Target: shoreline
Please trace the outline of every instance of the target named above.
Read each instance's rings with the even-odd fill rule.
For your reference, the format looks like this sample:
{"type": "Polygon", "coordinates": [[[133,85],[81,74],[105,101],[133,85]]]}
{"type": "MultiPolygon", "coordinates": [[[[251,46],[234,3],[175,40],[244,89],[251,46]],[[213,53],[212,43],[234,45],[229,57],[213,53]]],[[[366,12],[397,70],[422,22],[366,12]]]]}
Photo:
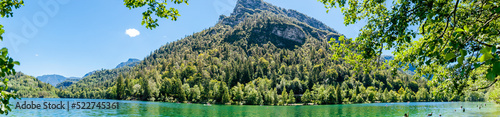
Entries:
{"type": "MultiPolygon", "coordinates": [[[[217,105],[233,105],[252,106],[306,106],[325,105],[342,105],[361,104],[384,104],[382,103],[390,104],[394,104],[413,103],[439,103],[438,101],[428,102],[429,101],[417,102],[409,102],[411,101],[405,102],[384,102],[364,103],[353,103],[333,104],[326,104],[306,103],[295,103],[283,105],[258,105],[242,104],[238,104],[230,103],[232,104],[226,103],[227,104],[213,103],[201,102],[197,103],[189,102],[188,101],[184,102],[177,102],[157,101],[153,101],[135,100],[126,100],[108,99],[94,99],[97,100],[107,100],[126,101],[132,101],[151,102],[162,102],[167,103],[186,104],[201,104],[206,105],[204,104],[217,105]]],[[[442,101],[442,103],[446,103],[463,102],[476,102],[481,103],[481,102],[497,104],[500,105],[500,104],[496,103],[492,101],[442,101]]],[[[28,99],[78,99],[89,100],[93,100],[93,98],[27,98],[28,99]]],[[[15,101],[19,100],[26,99],[26,98],[22,98],[14,99],[13,100],[15,101]]]]}

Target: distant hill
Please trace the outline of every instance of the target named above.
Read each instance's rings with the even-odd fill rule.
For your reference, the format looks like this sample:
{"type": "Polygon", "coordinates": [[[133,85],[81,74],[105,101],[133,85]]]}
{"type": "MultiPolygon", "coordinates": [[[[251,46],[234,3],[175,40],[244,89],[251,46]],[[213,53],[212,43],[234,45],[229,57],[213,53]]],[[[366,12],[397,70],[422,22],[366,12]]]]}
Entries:
{"type": "Polygon", "coordinates": [[[141,61],[139,59],[131,58],[129,58],[128,61],[124,62],[122,62],[115,67],[115,68],[119,68],[127,66],[132,67],[139,63],[141,61]]]}
{"type": "Polygon", "coordinates": [[[95,70],[90,72],[89,72],[85,74],[82,78],[89,76],[93,74],[98,71],[101,71],[99,70],[95,70]]]}
{"type": "MultiPolygon", "coordinates": [[[[9,86],[7,90],[7,91],[14,90],[12,91],[17,91],[16,95],[18,95],[22,98],[58,98],[58,96],[56,92],[60,91],[59,90],[55,88],[55,87],[43,82],[32,76],[27,75],[21,72],[17,72],[16,75],[10,75],[0,78],[3,82],[4,78],[10,79],[9,80],[8,84],[9,86]]],[[[0,83],[1,86],[4,83],[0,83]]]]}
{"type": "MultiPolygon", "coordinates": [[[[68,80],[68,78],[61,75],[53,74],[51,75],[46,75],[35,77],[39,80],[45,83],[52,84],[50,85],[56,86],[57,84],[62,82],[66,80],[67,78],[68,80]]],[[[71,79],[79,79],[81,78],[75,77],[71,77],[71,79]]]]}
{"type": "Polygon", "coordinates": [[[64,89],[69,86],[81,80],[81,78],[73,77],[69,78],[68,78],[64,81],[59,83],[54,87],[64,89]]]}
{"type": "MultiPolygon", "coordinates": [[[[44,77],[40,76],[41,77],[42,77],[41,81],[50,83],[51,84],[56,87],[57,88],[61,88],[63,89],[69,86],[74,83],[75,83],[82,79],[77,77],[63,78],[65,76],[55,75],[44,75],[44,77]],[[51,83],[56,83],[54,84],[51,83]]],[[[132,67],[139,63],[140,61],[139,59],[131,58],[128,59],[128,60],[117,65],[115,69],[121,68],[126,66],[131,67],[132,67]]],[[[89,76],[99,71],[102,71],[103,69],[99,70],[95,70],[88,73],[81,78],[89,76]]]]}
{"type": "MultiPolygon", "coordinates": [[[[140,60],[135,58],[129,58],[127,61],[123,62],[122,62],[115,67],[115,69],[122,68],[126,66],[131,67],[133,67],[139,63],[140,63],[140,60]]],[[[104,71],[106,69],[102,69],[100,70],[96,70],[86,73],[82,78],[89,76],[95,73],[100,71],[104,71]]]]}

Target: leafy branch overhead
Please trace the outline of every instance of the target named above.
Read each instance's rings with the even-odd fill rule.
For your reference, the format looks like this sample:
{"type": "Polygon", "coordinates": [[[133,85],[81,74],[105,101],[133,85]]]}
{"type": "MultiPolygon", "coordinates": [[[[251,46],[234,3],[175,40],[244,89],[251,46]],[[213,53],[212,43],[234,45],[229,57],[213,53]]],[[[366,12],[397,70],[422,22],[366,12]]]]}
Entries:
{"type": "MultiPolygon", "coordinates": [[[[157,27],[158,25],[159,27],[158,20],[159,19],[153,18],[152,18],[151,14],[153,14],[160,18],[172,19],[170,20],[175,21],[176,21],[178,16],[180,16],[180,15],[177,9],[173,8],[174,7],[167,8],[167,4],[168,0],[124,0],[124,4],[127,8],[131,9],[146,6],[148,7],[147,10],[142,13],[143,14],[143,18],[141,24],[142,25],[146,25],[146,28],[152,29],[157,27]]],[[[188,0],[169,0],[175,4],[180,4],[184,3],[188,5],[188,0]]]]}
{"type": "MultiPolygon", "coordinates": [[[[13,15],[12,8],[16,9],[22,7],[20,6],[25,4],[24,3],[22,0],[21,1],[17,0],[1,0],[0,3],[0,15],[3,19],[3,17],[9,18],[7,17],[12,17],[13,15]]],[[[3,25],[0,24],[0,41],[3,41],[3,36],[1,36],[5,31],[3,29],[3,25]]]]}
{"type": "MultiPolygon", "coordinates": [[[[0,49],[0,77],[4,77],[8,75],[15,75],[16,73],[15,68],[14,70],[14,65],[20,65],[19,61],[15,61],[10,57],[8,55],[8,49],[4,47],[4,48],[0,49]]],[[[1,101],[0,108],[0,114],[8,114],[8,112],[12,110],[9,106],[9,102],[10,98],[14,99],[19,98],[15,91],[13,92],[7,92],[9,79],[5,78],[4,79],[1,86],[0,87],[1,96],[0,103],[1,101]]],[[[1,0],[0,3],[0,15],[2,18],[4,17],[8,18],[13,16],[13,11],[12,13],[13,8],[16,9],[21,7],[25,3],[21,0],[1,0]]],[[[3,37],[2,34],[6,31],[3,29],[3,25],[0,25],[0,41],[3,41],[3,37]]]]}
{"type": "MultiPolygon", "coordinates": [[[[349,62],[358,69],[369,64],[378,63],[383,50],[394,49],[395,60],[388,63],[393,68],[398,68],[412,66],[419,66],[416,71],[416,75],[430,79],[434,82],[441,82],[447,84],[458,92],[466,88],[474,90],[487,88],[491,85],[481,87],[471,86],[467,81],[473,81],[484,79],[494,83],[499,79],[500,71],[500,35],[500,1],[490,0],[411,0],[408,1],[400,0],[393,1],[392,4],[387,5],[385,0],[362,1],[354,0],[317,0],[324,4],[327,9],[340,7],[344,16],[344,25],[353,24],[361,20],[366,20],[367,24],[359,31],[361,31],[357,38],[351,43],[332,43],[334,52],[344,53],[347,51],[356,53],[340,57],[334,56],[334,58],[347,60],[356,59],[357,62],[349,62]],[[481,70],[485,72],[473,72],[473,71],[481,70]]],[[[365,72],[375,68],[373,67],[364,67],[365,72]]]]}

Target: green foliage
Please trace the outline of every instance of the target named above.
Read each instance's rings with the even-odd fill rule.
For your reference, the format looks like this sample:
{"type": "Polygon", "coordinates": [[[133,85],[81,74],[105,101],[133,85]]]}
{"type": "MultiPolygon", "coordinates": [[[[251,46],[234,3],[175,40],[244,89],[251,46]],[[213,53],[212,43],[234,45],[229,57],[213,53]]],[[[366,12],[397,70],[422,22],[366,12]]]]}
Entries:
{"type": "Polygon", "coordinates": [[[500,104],[500,88],[497,87],[500,87],[500,83],[497,83],[493,86],[496,88],[490,88],[487,94],[484,94],[487,96],[485,96],[488,100],[492,100],[494,102],[498,104],[500,104]]]}
{"type": "MultiPolygon", "coordinates": [[[[167,4],[168,0],[124,0],[124,5],[128,8],[130,9],[135,8],[139,8],[145,6],[147,6],[147,10],[142,13],[143,14],[143,18],[141,24],[142,25],[146,25],[146,28],[152,29],[157,27],[158,25],[159,27],[158,20],[158,19],[153,18],[152,19],[151,14],[153,14],[160,18],[164,18],[169,19],[171,18],[172,21],[176,21],[178,16],[180,16],[179,11],[176,9],[172,7],[168,9],[167,4]]],[[[180,4],[184,3],[188,5],[188,0],[170,0],[175,4],[180,4]]]]}
{"type": "Polygon", "coordinates": [[[238,103],[237,104],[243,103],[241,102],[243,101],[245,96],[245,92],[243,91],[244,87],[242,84],[238,83],[237,84],[237,85],[231,88],[232,93],[231,93],[233,96],[232,95],[233,99],[234,100],[238,103]]]}
{"type": "MultiPolygon", "coordinates": [[[[103,98],[112,98],[106,91],[107,89],[116,85],[117,77],[121,74],[132,69],[129,67],[120,68],[111,70],[101,70],[97,71],[91,75],[84,78],[73,84],[61,91],[59,97],[64,98],[92,98],[96,99],[103,98]]],[[[131,79],[128,75],[124,75],[125,83],[126,87],[125,92],[134,95],[139,94],[140,85],[139,84],[139,80],[135,79],[131,79]],[[137,84],[139,86],[134,86],[137,84]]],[[[126,95],[122,98],[128,98],[126,95]]],[[[111,93],[116,95],[116,92],[111,93]]]]}
{"type": "Polygon", "coordinates": [[[309,89],[307,89],[303,94],[301,98],[301,101],[305,103],[308,103],[312,101],[312,99],[309,89]]]}
{"type": "MultiPolygon", "coordinates": [[[[10,57],[8,55],[8,49],[4,47],[4,48],[0,49],[0,77],[3,77],[3,82],[4,86],[0,88],[1,95],[0,114],[5,114],[7,115],[9,111],[11,111],[10,107],[9,106],[9,102],[10,98],[16,99],[18,97],[15,92],[7,92],[8,84],[9,79],[5,78],[6,76],[11,75],[15,75],[16,73],[15,68],[14,70],[14,65],[20,65],[19,61],[15,61],[10,57]]],[[[22,0],[1,0],[0,3],[0,15],[3,19],[3,17],[9,18],[7,17],[13,17],[13,13],[12,11],[13,9],[17,9],[24,5],[24,1],[22,0]]],[[[3,41],[3,36],[2,36],[5,31],[3,28],[3,25],[0,24],[0,41],[3,41]]]]}
{"type": "Polygon", "coordinates": [[[282,92],[281,96],[282,98],[281,97],[282,100],[280,101],[284,102],[284,105],[287,105],[289,101],[288,102],[289,99],[288,98],[289,96],[286,90],[286,87],[282,92]]]}
{"type": "Polygon", "coordinates": [[[5,113],[7,115],[9,111],[12,111],[10,107],[9,108],[10,104],[9,99],[11,98],[15,99],[20,97],[16,94],[15,90],[14,92],[7,92],[7,91],[9,87],[8,88],[8,83],[9,79],[5,78],[2,83],[3,83],[1,87],[0,88],[2,97],[1,101],[2,105],[1,109],[0,114],[4,114],[5,113]]]}
{"type": "Polygon", "coordinates": [[[494,83],[498,80],[500,73],[500,50],[500,41],[498,28],[500,25],[500,1],[453,0],[447,1],[436,0],[416,1],[395,1],[391,4],[392,8],[387,8],[385,0],[368,1],[348,0],[317,0],[324,4],[327,9],[334,7],[340,7],[344,16],[344,24],[349,25],[361,20],[368,22],[361,30],[361,32],[355,40],[340,38],[338,40],[332,39],[332,48],[335,53],[340,53],[333,56],[334,60],[343,60],[354,66],[355,71],[362,68],[365,73],[377,69],[376,66],[366,67],[372,64],[378,64],[379,68],[386,68],[379,59],[383,49],[384,50],[394,49],[395,60],[389,62],[393,72],[398,68],[404,67],[407,70],[409,65],[418,66],[415,77],[422,77],[445,83],[447,79],[453,82],[450,86],[454,93],[460,94],[471,89],[474,91],[480,89],[491,87],[491,85],[479,88],[466,84],[471,78],[474,83],[477,76],[471,73],[479,69],[484,68],[486,72],[480,73],[486,76],[484,80],[494,83]],[[417,30],[413,29],[418,26],[417,30]]]}
{"type": "Polygon", "coordinates": [[[0,5],[0,16],[3,17],[13,17],[13,11],[12,13],[13,8],[16,9],[17,9],[24,5],[24,1],[22,0],[1,0],[0,3],[1,7],[0,5]]]}
{"type": "Polygon", "coordinates": [[[296,102],[295,96],[293,90],[291,90],[288,97],[287,103],[292,104],[296,102]]]}

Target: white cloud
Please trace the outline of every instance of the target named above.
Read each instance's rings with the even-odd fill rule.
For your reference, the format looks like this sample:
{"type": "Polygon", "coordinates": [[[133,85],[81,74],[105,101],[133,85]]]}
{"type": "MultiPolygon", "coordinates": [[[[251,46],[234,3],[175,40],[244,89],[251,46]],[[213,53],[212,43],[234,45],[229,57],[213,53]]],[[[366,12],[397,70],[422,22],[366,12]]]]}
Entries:
{"type": "Polygon", "coordinates": [[[38,54],[35,54],[35,56],[38,56],[38,54]]]}
{"type": "Polygon", "coordinates": [[[135,37],[141,34],[140,33],[138,30],[137,30],[133,28],[129,29],[128,28],[125,32],[125,34],[126,34],[131,37],[135,37]]]}

